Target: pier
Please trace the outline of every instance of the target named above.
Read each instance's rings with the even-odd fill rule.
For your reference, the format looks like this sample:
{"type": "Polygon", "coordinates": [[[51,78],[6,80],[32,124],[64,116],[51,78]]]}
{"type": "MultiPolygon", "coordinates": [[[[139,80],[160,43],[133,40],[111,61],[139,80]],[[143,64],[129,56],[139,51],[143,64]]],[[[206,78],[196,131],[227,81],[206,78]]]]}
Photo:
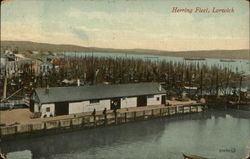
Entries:
{"type": "Polygon", "coordinates": [[[0,127],[1,140],[6,140],[29,137],[46,135],[72,131],[77,130],[104,126],[124,124],[126,123],[133,122],[148,120],[157,118],[161,118],[175,115],[192,113],[203,112],[206,108],[206,104],[197,103],[195,104],[189,104],[174,106],[168,106],[160,105],[156,107],[142,107],[138,110],[120,110],[116,112],[111,112],[109,111],[105,114],[99,112],[95,115],[73,115],[76,117],[71,117],[60,119],[53,120],[53,119],[34,123],[26,124],[21,124],[4,126],[0,127]]]}

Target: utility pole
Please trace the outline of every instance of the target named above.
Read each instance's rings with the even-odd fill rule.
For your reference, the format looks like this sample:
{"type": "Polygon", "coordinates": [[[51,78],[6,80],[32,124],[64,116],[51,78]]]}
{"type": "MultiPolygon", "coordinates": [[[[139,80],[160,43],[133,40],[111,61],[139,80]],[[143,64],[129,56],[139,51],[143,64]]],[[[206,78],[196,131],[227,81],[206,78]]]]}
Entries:
{"type": "Polygon", "coordinates": [[[3,98],[4,100],[7,96],[7,76],[5,76],[4,79],[4,87],[3,98]]]}

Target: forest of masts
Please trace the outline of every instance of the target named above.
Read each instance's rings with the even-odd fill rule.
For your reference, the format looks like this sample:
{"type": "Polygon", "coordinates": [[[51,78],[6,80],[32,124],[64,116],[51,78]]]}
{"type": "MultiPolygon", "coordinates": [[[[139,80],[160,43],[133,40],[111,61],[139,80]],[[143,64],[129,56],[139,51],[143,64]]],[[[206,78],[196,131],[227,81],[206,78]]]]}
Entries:
{"type": "MultiPolygon", "coordinates": [[[[197,63],[187,64],[184,62],[169,62],[162,60],[158,60],[127,58],[123,58],[83,56],[84,57],[63,57],[60,62],[59,70],[53,69],[46,73],[35,74],[32,64],[21,67],[20,69],[23,73],[17,76],[14,76],[8,79],[7,90],[7,97],[21,88],[24,88],[20,96],[29,95],[35,88],[44,87],[66,86],[62,81],[65,79],[75,81],[73,85],[77,85],[77,80],[79,79],[81,83],[86,85],[101,84],[135,83],[138,82],[161,82],[166,89],[174,88],[177,89],[181,89],[185,86],[199,87],[199,94],[203,94],[201,90],[207,90],[212,95],[217,95],[219,88],[222,92],[229,88],[229,83],[242,80],[240,73],[235,73],[228,68],[222,68],[214,66],[211,67],[197,63]]],[[[5,80],[1,79],[1,89],[5,80]]]]}

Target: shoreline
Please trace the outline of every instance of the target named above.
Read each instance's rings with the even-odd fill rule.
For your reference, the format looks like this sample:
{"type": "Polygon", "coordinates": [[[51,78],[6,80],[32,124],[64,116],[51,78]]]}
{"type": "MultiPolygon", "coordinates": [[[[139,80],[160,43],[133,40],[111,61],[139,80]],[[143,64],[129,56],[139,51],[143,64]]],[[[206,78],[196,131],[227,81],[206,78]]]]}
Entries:
{"type": "Polygon", "coordinates": [[[64,133],[65,132],[85,129],[115,125],[119,125],[128,123],[133,122],[149,120],[153,119],[166,117],[176,115],[183,115],[193,113],[197,113],[205,111],[207,105],[200,103],[195,104],[191,104],[170,106],[164,106],[164,105],[153,108],[153,107],[147,109],[143,108],[139,110],[135,110],[127,112],[128,111],[121,111],[116,113],[112,112],[108,112],[106,115],[101,113],[94,116],[92,115],[75,116],[62,119],[54,119],[46,121],[41,121],[36,123],[16,124],[18,125],[4,126],[0,127],[0,131],[1,139],[6,141],[14,139],[25,138],[35,136],[42,136],[52,134],[64,133]]]}
{"type": "MultiPolygon", "coordinates": [[[[208,138],[214,135],[209,134],[207,130],[210,130],[211,126],[218,128],[218,134],[223,134],[224,129],[219,129],[221,126],[226,125],[226,130],[231,129],[227,127],[231,122],[236,134],[238,128],[242,128],[247,125],[248,122],[243,121],[249,120],[249,112],[245,115],[248,119],[240,118],[242,117],[238,113],[230,111],[210,110],[204,111],[206,112],[188,114],[169,116],[167,117],[150,120],[118,125],[113,125],[106,127],[102,127],[78,130],[71,132],[26,138],[22,138],[14,140],[1,142],[3,147],[2,151],[6,154],[14,153],[19,151],[28,150],[36,157],[34,158],[48,158],[48,152],[52,152],[51,156],[57,154],[62,157],[66,156],[74,152],[74,157],[84,156],[88,155],[91,150],[98,146],[98,150],[102,150],[103,146],[108,152],[112,153],[113,147],[120,145],[119,147],[129,146],[131,144],[136,146],[130,148],[134,153],[134,147],[140,146],[141,141],[145,142],[151,146],[151,142],[155,139],[162,139],[154,142],[154,146],[162,142],[166,145],[174,143],[170,142],[164,142],[169,138],[175,137],[175,139],[170,141],[176,141],[186,139],[192,143],[193,138],[190,138],[190,135],[195,134],[197,140],[202,140],[202,143],[207,143],[208,139],[203,140],[202,136],[204,135],[208,138]],[[180,130],[181,134],[181,139],[179,132],[177,137],[172,134],[176,134],[176,130],[180,130]],[[45,144],[50,146],[44,149],[45,144]],[[238,126],[239,120],[242,121],[238,126]],[[73,151],[76,149],[81,151],[73,151]],[[215,122],[219,120],[219,123],[215,122]],[[203,134],[200,138],[201,133],[203,134]]],[[[222,153],[217,152],[224,147],[219,145],[210,152],[206,152],[202,147],[198,154],[195,148],[190,152],[188,148],[183,150],[183,152],[210,157],[221,158],[222,153]],[[209,154],[214,154],[216,152],[216,156],[212,156],[209,154]]],[[[237,151],[238,155],[244,157],[247,153],[246,151],[237,151]]],[[[183,154],[176,148],[174,158],[183,154]]],[[[235,148],[239,150],[240,147],[245,148],[245,143],[241,141],[238,143],[242,146],[235,148]]],[[[245,133],[241,133],[248,142],[247,133],[243,131],[245,133]]],[[[228,148],[234,147],[234,143],[227,145],[228,148]]],[[[184,147],[188,146],[190,142],[184,142],[187,144],[184,147]]],[[[89,156],[89,158],[96,158],[96,156],[89,156]]],[[[127,150],[121,152],[126,154],[127,150]]],[[[182,145],[180,141],[177,145],[182,145]]],[[[138,155],[141,153],[137,153],[132,155],[138,155]]],[[[226,140],[222,141],[222,143],[228,141],[226,140]]],[[[231,156],[236,154],[227,154],[231,156]]],[[[143,154],[140,158],[144,158],[143,154]]],[[[235,139],[236,143],[239,140],[235,139]]],[[[162,151],[166,151],[163,148],[162,151]]],[[[168,151],[165,156],[169,153],[168,151]]],[[[110,158],[106,156],[107,159],[110,158]]]]}
{"type": "Polygon", "coordinates": [[[2,48],[3,47],[14,46],[19,48],[20,53],[25,54],[27,55],[29,51],[48,52],[72,52],[76,53],[83,52],[91,52],[110,53],[131,54],[136,54],[140,55],[145,54],[145,55],[166,56],[176,57],[191,58],[195,57],[198,58],[205,58],[226,59],[249,59],[250,57],[250,53],[248,49],[228,50],[198,50],[176,51],[159,50],[147,49],[122,49],[108,48],[88,47],[66,44],[57,44],[43,43],[27,41],[1,41],[2,48]]]}
{"type": "MultiPolygon", "coordinates": [[[[172,57],[181,57],[185,59],[186,58],[194,58],[194,57],[198,59],[219,59],[232,60],[232,59],[239,60],[248,60],[250,55],[250,52],[249,55],[244,55],[240,56],[235,54],[231,55],[233,54],[225,55],[226,54],[207,53],[210,52],[211,51],[193,51],[196,53],[187,53],[189,52],[188,50],[186,54],[185,52],[161,52],[157,53],[139,52],[111,52],[107,51],[99,52],[96,51],[95,53],[104,53],[119,54],[123,54],[140,55],[148,55],[155,56],[172,57]],[[208,52],[206,53],[204,52],[208,52]]],[[[81,52],[75,52],[78,53],[83,53],[81,52]]],[[[194,61],[196,61],[195,59],[194,61]]],[[[198,61],[200,60],[196,60],[198,61]]]]}
{"type": "MultiPolygon", "coordinates": [[[[64,128],[44,130],[35,132],[33,131],[29,133],[23,133],[11,135],[6,137],[7,136],[1,136],[1,141],[4,142],[12,141],[17,140],[21,141],[23,140],[35,138],[40,137],[44,137],[54,135],[58,135],[66,133],[72,133],[80,131],[90,130],[92,129],[109,127],[123,125],[133,123],[137,123],[150,121],[160,119],[172,120],[173,119],[179,119],[184,120],[182,119],[187,119],[189,120],[190,115],[195,114],[200,114],[202,117],[209,118],[211,117],[211,112],[215,111],[219,113],[218,115],[221,117],[226,117],[224,113],[226,112],[228,114],[234,118],[250,119],[249,115],[250,111],[239,110],[231,109],[232,108],[224,109],[216,109],[208,107],[208,108],[202,110],[197,112],[193,111],[194,112],[179,113],[160,116],[154,116],[145,120],[141,118],[131,120],[127,122],[117,124],[101,125],[92,126],[90,125],[83,127],[73,126],[64,128]]],[[[194,118],[191,120],[199,120],[199,116],[198,118],[194,118]]]]}
{"type": "MultiPolygon", "coordinates": [[[[185,52],[170,52],[161,51],[153,53],[147,52],[134,52],[132,51],[126,52],[119,51],[121,52],[111,51],[74,51],[76,52],[70,51],[66,51],[66,52],[74,54],[84,53],[88,54],[92,52],[94,53],[107,54],[107,53],[114,54],[120,54],[127,55],[125,54],[132,55],[149,55],[153,56],[170,57],[180,57],[184,59],[191,59],[195,57],[195,59],[210,59],[229,60],[246,60],[250,61],[249,56],[250,58],[250,51],[248,56],[248,54],[240,56],[239,55],[238,53],[228,54],[229,55],[224,54],[210,53],[213,51],[194,51],[194,53],[187,53],[189,52],[188,50],[186,54],[185,52]]],[[[61,51],[54,51],[58,54],[62,54],[65,52],[61,51]]],[[[39,54],[39,56],[43,56],[43,54],[39,54]]],[[[28,54],[22,53],[23,55],[27,55],[28,54]]],[[[195,61],[201,61],[199,60],[192,60],[195,61]]],[[[221,51],[225,51],[227,50],[223,50],[221,51]]],[[[228,50],[231,51],[233,50],[228,50]]],[[[238,51],[237,49],[236,51],[238,51]]]]}

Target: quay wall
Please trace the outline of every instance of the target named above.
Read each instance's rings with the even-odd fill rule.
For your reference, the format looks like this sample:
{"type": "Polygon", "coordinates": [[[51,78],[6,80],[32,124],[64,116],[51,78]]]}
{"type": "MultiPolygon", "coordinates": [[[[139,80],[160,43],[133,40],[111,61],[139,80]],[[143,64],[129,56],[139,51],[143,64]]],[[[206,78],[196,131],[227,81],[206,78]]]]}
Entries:
{"type": "Polygon", "coordinates": [[[0,127],[0,135],[1,139],[6,140],[14,139],[16,138],[23,137],[40,136],[44,135],[64,132],[71,131],[78,129],[92,128],[102,126],[115,125],[127,123],[131,122],[147,120],[175,115],[192,113],[203,112],[207,107],[203,104],[191,104],[193,105],[169,106],[159,108],[155,108],[144,110],[125,112],[110,113],[97,115],[93,116],[94,115],[89,115],[72,118],[54,120],[46,121],[38,123],[34,123],[23,125],[17,125],[0,127]]]}

